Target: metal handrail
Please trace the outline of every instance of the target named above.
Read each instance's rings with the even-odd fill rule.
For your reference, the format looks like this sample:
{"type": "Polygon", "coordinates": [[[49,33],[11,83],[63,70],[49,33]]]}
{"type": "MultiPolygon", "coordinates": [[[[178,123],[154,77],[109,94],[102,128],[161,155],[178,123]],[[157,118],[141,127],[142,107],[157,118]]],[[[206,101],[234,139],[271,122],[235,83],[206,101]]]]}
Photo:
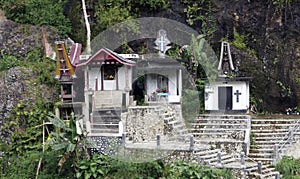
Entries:
{"type": "Polygon", "coordinates": [[[297,120],[297,121],[293,127],[289,128],[289,132],[286,134],[282,140],[282,141],[279,142],[280,148],[279,146],[278,152],[281,152],[283,148],[289,141],[292,136],[290,134],[292,131],[293,133],[298,130],[299,130],[300,126],[299,124],[299,120],[297,120]]]}

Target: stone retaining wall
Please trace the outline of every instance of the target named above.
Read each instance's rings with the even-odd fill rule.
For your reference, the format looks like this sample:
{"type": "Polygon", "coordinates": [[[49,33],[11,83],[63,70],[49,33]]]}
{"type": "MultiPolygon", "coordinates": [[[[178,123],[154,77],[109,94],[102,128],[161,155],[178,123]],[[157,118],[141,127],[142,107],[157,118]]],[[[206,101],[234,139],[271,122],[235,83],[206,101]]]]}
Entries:
{"type": "Polygon", "coordinates": [[[161,116],[157,110],[157,107],[151,106],[138,106],[134,107],[129,107],[127,114],[122,117],[122,122],[123,122],[126,133],[127,139],[130,141],[136,142],[140,142],[155,141],[158,134],[163,136],[164,130],[164,121],[161,116]]]}

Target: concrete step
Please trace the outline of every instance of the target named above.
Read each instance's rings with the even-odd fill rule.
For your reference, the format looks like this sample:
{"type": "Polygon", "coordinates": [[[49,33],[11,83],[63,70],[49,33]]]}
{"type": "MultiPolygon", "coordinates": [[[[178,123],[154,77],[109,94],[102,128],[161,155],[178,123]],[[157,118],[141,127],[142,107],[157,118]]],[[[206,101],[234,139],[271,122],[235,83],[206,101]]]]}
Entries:
{"type": "Polygon", "coordinates": [[[119,133],[119,129],[103,129],[91,128],[91,132],[93,135],[101,133],[119,133]]]}
{"type": "Polygon", "coordinates": [[[250,148],[249,154],[250,153],[272,153],[275,151],[272,149],[266,149],[260,148],[256,149],[250,148]]]}
{"type": "Polygon", "coordinates": [[[203,123],[193,124],[193,123],[190,125],[195,126],[205,126],[206,128],[210,127],[214,127],[218,126],[219,128],[224,127],[232,127],[241,126],[238,128],[247,128],[246,124],[239,124],[223,123],[217,123],[219,124],[211,123],[203,123]]]}
{"type": "Polygon", "coordinates": [[[269,179],[275,179],[275,176],[277,172],[275,170],[274,172],[270,172],[265,174],[259,174],[256,172],[252,173],[251,177],[254,178],[269,179]]]}
{"type": "Polygon", "coordinates": [[[198,116],[197,119],[207,119],[205,118],[212,119],[228,119],[232,120],[233,119],[249,119],[252,117],[248,115],[235,115],[219,114],[202,114],[198,116]]]}
{"type": "MultiPolygon", "coordinates": [[[[234,158],[230,157],[232,158],[226,159],[223,160],[222,158],[221,164],[224,165],[228,165],[232,163],[238,162],[238,160],[234,158]]],[[[218,163],[216,162],[210,164],[215,165],[218,163]]]]}
{"type": "Polygon", "coordinates": [[[287,135],[289,133],[287,132],[276,132],[262,133],[255,133],[252,131],[253,132],[255,137],[257,138],[258,137],[269,137],[274,136],[279,137],[279,136],[283,137],[287,135]]]}
{"type": "Polygon", "coordinates": [[[267,141],[265,140],[270,141],[280,141],[287,140],[287,138],[288,136],[279,137],[281,136],[277,137],[279,136],[265,136],[263,137],[255,137],[255,141],[257,142],[258,141],[267,141]]]}
{"type": "Polygon", "coordinates": [[[173,117],[164,117],[164,120],[168,122],[174,121],[176,119],[173,117]]]}
{"type": "Polygon", "coordinates": [[[174,120],[167,123],[171,125],[176,125],[181,124],[181,122],[176,120],[174,120]]]}
{"type": "Polygon", "coordinates": [[[194,140],[196,142],[194,143],[202,144],[206,144],[221,143],[244,143],[244,140],[228,139],[224,139],[220,138],[222,139],[218,138],[220,139],[213,138],[209,138],[205,137],[207,138],[198,138],[194,140]]]}
{"type": "MultiPolygon", "coordinates": [[[[268,143],[270,144],[256,144],[256,148],[253,148],[253,145],[252,148],[255,149],[274,149],[274,145],[276,144],[270,143],[272,144],[268,143]]],[[[291,145],[290,144],[286,144],[285,147],[286,148],[290,147],[291,145]]],[[[281,147],[280,145],[279,148],[281,147]]]]}
{"type": "Polygon", "coordinates": [[[260,145],[261,145],[268,144],[266,145],[275,144],[279,144],[283,142],[283,140],[261,140],[257,141],[256,139],[255,144],[260,145]]]}
{"type": "Polygon", "coordinates": [[[177,130],[176,131],[185,129],[186,131],[188,130],[184,128],[186,127],[182,124],[176,124],[178,125],[174,125],[173,128],[173,129],[177,130]]]}
{"type": "Polygon", "coordinates": [[[211,150],[207,150],[199,152],[195,152],[195,155],[204,156],[202,155],[206,155],[210,154],[208,155],[212,154],[217,153],[221,151],[220,149],[215,149],[211,150]]]}
{"type": "Polygon", "coordinates": [[[228,128],[193,128],[189,130],[193,131],[197,131],[201,132],[199,131],[203,132],[201,131],[205,132],[203,131],[207,132],[211,132],[210,131],[214,132],[218,131],[219,132],[234,131],[244,131],[248,128],[232,128],[234,129],[228,128]]]}
{"type": "MultiPolygon", "coordinates": [[[[273,159],[269,158],[264,158],[254,157],[256,158],[252,157],[251,156],[252,159],[258,162],[259,161],[263,162],[261,163],[266,163],[271,164],[269,163],[273,162],[273,159]]],[[[250,156],[249,155],[249,157],[250,157],[250,156]]]]}
{"type": "Polygon", "coordinates": [[[257,129],[252,127],[251,129],[251,133],[252,132],[256,134],[263,133],[286,133],[290,130],[286,128],[282,129],[257,129]]]}
{"type": "Polygon", "coordinates": [[[264,124],[269,123],[273,123],[271,124],[278,123],[295,123],[295,122],[300,120],[300,119],[251,119],[251,123],[253,124],[260,123],[266,123],[264,124]]]}
{"type": "MultiPolygon", "coordinates": [[[[221,159],[221,164],[223,165],[227,165],[231,163],[235,163],[238,162],[238,159],[231,157],[233,156],[227,155],[225,155],[221,157],[222,161],[221,159]]],[[[209,163],[214,166],[217,165],[218,161],[217,160],[217,156],[215,160],[208,160],[209,163]]]]}
{"type": "Polygon", "coordinates": [[[272,158],[273,157],[273,153],[250,153],[248,156],[251,158],[272,158]]]}
{"type": "Polygon", "coordinates": [[[271,123],[269,124],[262,124],[260,123],[256,124],[252,124],[251,122],[251,128],[256,129],[265,129],[266,127],[270,127],[270,128],[275,130],[277,129],[281,129],[290,128],[291,126],[291,124],[275,124],[271,123]]]}

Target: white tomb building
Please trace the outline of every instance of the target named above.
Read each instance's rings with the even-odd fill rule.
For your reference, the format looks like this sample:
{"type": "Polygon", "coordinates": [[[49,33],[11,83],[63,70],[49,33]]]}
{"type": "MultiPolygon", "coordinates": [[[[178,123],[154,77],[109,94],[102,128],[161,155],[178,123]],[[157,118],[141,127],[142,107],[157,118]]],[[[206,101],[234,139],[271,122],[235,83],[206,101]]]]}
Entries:
{"type": "Polygon", "coordinates": [[[208,112],[224,112],[229,113],[246,112],[249,107],[249,101],[250,91],[249,82],[253,79],[250,77],[241,77],[237,75],[239,65],[239,61],[233,61],[230,50],[230,46],[228,42],[222,42],[221,49],[220,57],[218,66],[218,70],[219,74],[216,80],[206,83],[205,90],[205,110],[208,112]]]}

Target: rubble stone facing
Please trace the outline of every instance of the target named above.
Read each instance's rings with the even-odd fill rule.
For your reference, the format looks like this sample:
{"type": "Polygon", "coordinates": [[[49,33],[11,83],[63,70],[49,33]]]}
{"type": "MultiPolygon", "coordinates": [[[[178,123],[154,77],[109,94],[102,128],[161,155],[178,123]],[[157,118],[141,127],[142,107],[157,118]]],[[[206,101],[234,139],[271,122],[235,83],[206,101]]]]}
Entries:
{"type": "Polygon", "coordinates": [[[138,106],[134,107],[129,107],[128,112],[125,118],[122,118],[126,133],[126,135],[129,141],[137,142],[141,142],[154,141],[156,140],[157,135],[163,135],[164,131],[164,120],[163,120],[161,115],[159,115],[159,112],[156,107],[142,106],[138,106]]]}
{"type": "Polygon", "coordinates": [[[94,137],[94,136],[90,138],[96,143],[97,148],[93,148],[91,149],[91,153],[97,153],[103,155],[112,156],[116,154],[119,146],[122,144],[122,138],[120,137],[114,137],[100,136],[94,137]]]}

